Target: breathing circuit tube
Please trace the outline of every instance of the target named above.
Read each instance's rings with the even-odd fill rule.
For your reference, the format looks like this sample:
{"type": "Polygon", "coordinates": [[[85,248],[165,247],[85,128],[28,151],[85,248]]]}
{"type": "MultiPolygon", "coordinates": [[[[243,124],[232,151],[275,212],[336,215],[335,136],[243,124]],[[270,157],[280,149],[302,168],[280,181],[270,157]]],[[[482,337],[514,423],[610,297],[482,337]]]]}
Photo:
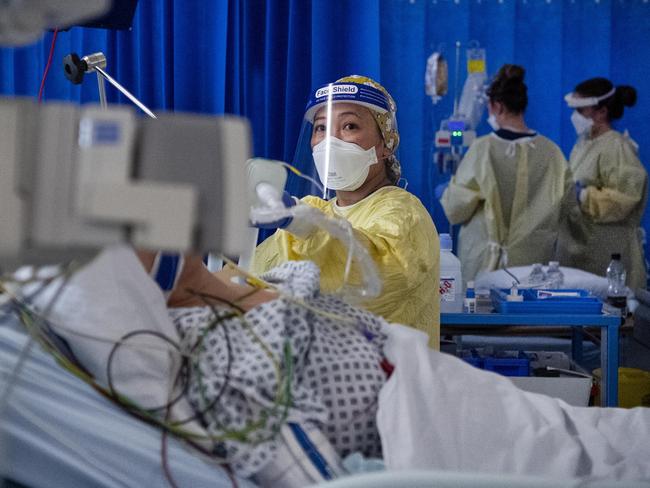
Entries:
{"type": "Polygon", "coordinates": [[[259,183],[256,188],[257,196],[264,206],[251,208],[250,219],[253,224],[261,224],[279,221],[290,217],[299,222],[304,222],[322,229],[340,241],[347,247],[348,251],[342,287],[336,293],[349,301],[365,301],[376,297],[380,294],[382,286],[376,266],[367,250],[356,238],[351,224],[345,218],[332,218],[327,216],[319,210],[306,204],[300,204],[287,208],[282,201],[281,195],[275,187],[266,183],[259,183]],[[353,258],[361,268],[362,286],[349,285],[348,281],[353,258]]]}

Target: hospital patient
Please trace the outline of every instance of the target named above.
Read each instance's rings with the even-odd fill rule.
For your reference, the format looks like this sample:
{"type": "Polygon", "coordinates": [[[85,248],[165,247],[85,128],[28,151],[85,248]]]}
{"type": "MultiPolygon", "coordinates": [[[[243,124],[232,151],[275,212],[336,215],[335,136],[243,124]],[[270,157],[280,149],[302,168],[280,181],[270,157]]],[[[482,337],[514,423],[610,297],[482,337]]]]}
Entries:
{"type": "MultiPolygon", "coordinates": [[[[387,377],[382,349],[384,320],[370,313],[348,305],[339,299],[319,293],[319,270],[312,262],[288,262],[263,275],[272,289],[263,289],[233,282],[231,272],[210,273],[199,257],[186,256],[183,262],[172,263],[171,269],[164,270],[165,261],[152,253],[140,252],[139,256],[145,267],[171,293],[168,298],[169,313],[183,341],[201,336],[201,346],[194,355],[195,373],[188,392],[190,403],[201,416],[204,427],[211,435],[227,437],[214,448],[227,458],[237,473],[244,476],[268,477],[274,465],[271,460],[278,455],[282,425],[292,425],[291,438],[295,437],[298,428],[319,440],[319,447],[328,444],[326,440],[313,432],[314,428],[320,429],[340,456],[357,451],[372,457],[381,457],[381,445],[376,424],[377,396],[387,377]]],[[[334,473],[341,471],[333,454],[329,468],[334,473]]],[[[288,487],[289,480],[274,482],[288,487]]]]}
{"type": "MultiPolygon", "coordinates": [[[[168,311],[182,337],[204,337],[192,363],[200,374],[193,376],[187,395],[210,434],[227,437],[214,450],[226,455],[239,475],[257,475],[262,484],[289,486],[290,479],[277,484],[277,472],[286,471],[288,441],[282,426],[290,425],[295,438],[317,439],[325,466],[319,476],[325,479],[339,472],[337,457],[356,451],[368,456],[382,456],[390,469],[416,468],[535,475],[562,478],[578,477],[642,479],[650,474],[643,452],[650,447],[650,409],[627,410],[572,407],[556,399],[519,390],[505,377],[476,369],[456,358],[430,350],[424,333],[388,322],[320,291],[318,268],[309,262],[287,262],[263,276],[272,288],[262,289],[233,282],[228,272],[214,276],[196,258],[187,258],[173,281],[168,311]],[[296,428],[308,433],[298,435],[296,428]]],[[[151,254],[140,254],[147,271],[159,265],[151,254]]]]}

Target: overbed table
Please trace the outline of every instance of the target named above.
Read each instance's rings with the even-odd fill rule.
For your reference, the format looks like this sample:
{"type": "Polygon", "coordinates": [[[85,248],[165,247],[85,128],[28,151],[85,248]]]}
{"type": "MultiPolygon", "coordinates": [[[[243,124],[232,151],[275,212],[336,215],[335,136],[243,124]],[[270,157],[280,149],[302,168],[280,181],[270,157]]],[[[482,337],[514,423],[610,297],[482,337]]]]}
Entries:
{"type": "Polygon", "coordinates": [[[533,327],[560,326],[571,327],[572,337],[572,355],[574,360],[580,362],[582,354],[583,327],[601,327],[601,369],[602,373],[601,406],[614,407],[618,405],[619,330],[622,317],[612,315],[598,314],[526,314],[504,313],[480,313],[476,314],[456,313],[441,313],[441,326],[449,328],[468,326],[479,326],[485,328],[494,328],[510,326],[533,327]]]}

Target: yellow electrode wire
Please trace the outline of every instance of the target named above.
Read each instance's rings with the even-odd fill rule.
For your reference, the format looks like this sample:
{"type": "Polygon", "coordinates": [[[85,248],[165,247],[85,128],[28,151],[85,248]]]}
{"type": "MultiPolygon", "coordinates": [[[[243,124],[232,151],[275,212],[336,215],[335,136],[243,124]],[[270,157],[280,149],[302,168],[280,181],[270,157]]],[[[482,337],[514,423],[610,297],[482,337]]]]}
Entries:
{"type": "Polygon", "coordinates": [[[268,289],[276,292],[280,297],[303,307],[312,312],[331,319],[344,322],[356,323],[355,319],[351,317],[347,317],[322,310],[307,303],[303,300],[283,293],[276,287],[272,284],[265,281],[253,275],[247,271],[239,267],[237,264],[227,257],[222,255],[220,256],[223,261],[229,265],[243,277],[247,283],[259,289],[268,289]]]}
{"type": "MultiPolygon", "coordinates": [[[[45,350],[49,352],[60,365],[65,369],[92,386],[107,398],[117,400],[122,407],[126,408],[143,419],[168,430],[178,437],[195,440],[220,441],[228,439],[234,439],[241,440],[259,427],[259,422],[265,419],[250,423],[239,432],[235,431],[229,431],[222,435],[201,434],[185,430],[181,426],[184,422],[162,420],[149,411],[118,392],[112,394],[96,382],[94,377],[69,360],[66,356],[60,353],[55,345],[51,344],[47,337],[41,334],[39,323],[46,320],[45,315],[37,312],[29,307],[15,295],[9,291],[2,281],[0,281],[0,289],[16,299],[19,306],[19,318],[30,334],[45,350]]],[[[290,385],[292,370],[289,359],[291,355],[285,344],[285,356],[283,360],[287,374],[278,376],[278,389],[272,411],[276,411],[278,407],[285,407],[281,415],[285,419],[290,402],[290,385]]],[[[99,338],[84,334],[77,334],[88,338],[97,340],[99,338]]],[[[154,347],[140,345],[144,349],[159,349],[154,347]]],[[[103,338],[99,340],[116,344],[115,340],[107,341],[103,338]]],[[[275,364],[276,374],[279,373],[279,365],[275,364]]],[[[52,281],[61,276],[67,276],[63,274],[52,278],[52,281]]],[[[194,359],[194,355],[186,355],[189,359],[194,359]]],[[[271,352],[264,346],[265,352],[271,352]]],[[[258,342],[263,342],[256,335],[258,342]]],[[[270,359],[276,364],[275,358],[270,359]]]]}
{"type": "Polygon", "coordinates": [[[294,166],[288,163],[280,162],[280,164],[301,178],[305,179],[309,181],[313,184],[320,190],[322,194],[325,194],[325,191],[322,185],[316,180],[312,177],[301,172],[294,166]]]}

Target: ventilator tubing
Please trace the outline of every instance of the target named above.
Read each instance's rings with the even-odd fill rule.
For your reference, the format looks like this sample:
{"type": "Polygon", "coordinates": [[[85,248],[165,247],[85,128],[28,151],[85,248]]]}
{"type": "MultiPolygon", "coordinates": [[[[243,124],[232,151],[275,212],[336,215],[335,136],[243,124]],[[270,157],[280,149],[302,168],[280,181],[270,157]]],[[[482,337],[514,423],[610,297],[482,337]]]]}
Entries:
{"type": "Polygon", "coordinates": [[[272,222],[291,217],[296,221],[308,223],[322,229],[342,242],[348,249],[348,255],[344,275],[343,285],[336,293],[342,295],[349,302],[357,300],[362,302],[376,297],[380,294],[382,286],[376,266],[365,247],[355,238],[351,224],[345,219],[328,217],[319,210],[305,204],[301,204],[288,208],[272,208],[264,207],[251,209],[250,218],[254,225],[272,222]],[[361,268],[363,285],[359,286],[347,285],[353,257],[361,268]]]}

